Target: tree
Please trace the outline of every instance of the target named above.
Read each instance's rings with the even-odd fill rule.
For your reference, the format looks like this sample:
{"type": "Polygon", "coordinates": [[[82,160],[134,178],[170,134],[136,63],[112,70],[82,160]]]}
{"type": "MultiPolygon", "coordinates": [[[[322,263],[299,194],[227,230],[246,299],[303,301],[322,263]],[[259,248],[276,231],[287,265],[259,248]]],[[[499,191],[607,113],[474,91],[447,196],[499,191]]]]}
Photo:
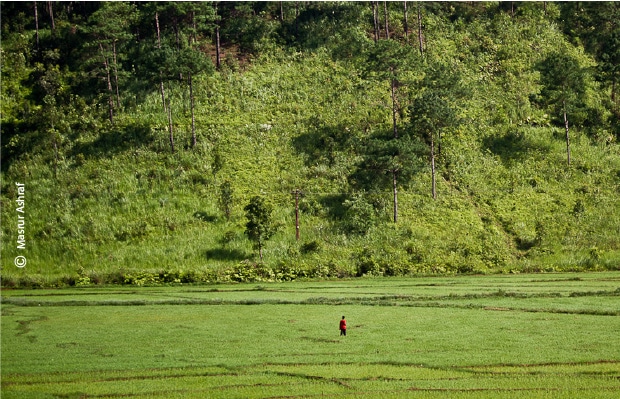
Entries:
{"type": "Polygon", "coordinates": [[[209,73],[213,72],[212,63],[202,47],[200,39],[211,34],[215,17],[215,9],[211,4],[199,2],[195,3],[187,2],[162,2],[145,6],[145,15],[154,15],[155,21],[155,49],[143,44],[143,53],[142,64],[149,79],[153,83],[158,82],[162,99],[163,109],[168,119],[169,140],[172,152],[175,151],[172,116],[171,94],[166,94],[165,85],[170,86],[171,82],[181,81],[186,83],[189,90],[189,107],[191,114],[191,146],[195,147],[197,143],[195,115],[194,78],[201,73],[209,73]]]}
{"type": "Polygon", "coordinates": [[[215,25],[214,32],[214,38],[216,50],[216,68],[219,70],[221,67],[221,52],[220,29],[220,22],[221,18],[217,13],[217,3],[215,6],[215,14],[214,21],[215,25]]]}
{"type": "MultiPolygon", "coordinates": [[[[559,19],[565,33],[573,43],[581,46],[597,60],[597,74],[596,79],[601,83],[602,87],[607,89],[611,99],[610,107],[616,118],[620,117],[620,103],[618,93],[618,86],[620,79],[620,22],[620,4],[616,2],[563,2],[560,7],[561,15],[559,19]]],[[[619,133],[617,124],[611,123],[611,129],[619,133]]],[[[573,114],[571,119],[575,119],[573,114]]]]}
{"type": "Polygon", "coordinates": [[[606,40],[603,41],[599,54],[600,58],[599,69],[603,79],[611,85],[611,96],[612,104],[617,112],[620,103],[618,93],[618,86],[620,83],[620,26],[619,26],[607,36],[606,40]]]}
{"type": "MultiPolygon", "coordinates": [[[[412,55],[413,53],[411,46],[402,45],[392,40],[383,40],[376,43],[371,49],[368,54],[367,60],[367,74],[376,76],[380,80],[389,79],[390,90],[392,129],[392,136],[395,141],[389,145],[392,149],[387,151],[386,156],[392,159],[392,166],[387,168],[391,172],[391,176],[393,199],[393,211],[394,221],[396,224],[398,217],[398,192],[397,188],[398,184],[398,177],[403,165],[400,161],[396,160],[400,157],[394,154],[401,154],[401,149],[394,151],[394,148],[399,148],[397,141],[399,137],[398,128],[399,117],[402,111],[399,102],[399,88],[404,85],[401,77],[417,64],[412,55]]],[[[385,162],[379,162],[387,166],[385,162]]]]}
{"type": "Polygon", "coordinates": [[[212,63],[203,53],[191,47],[187,47],[180,51],[179,52],[176,58],[180,73],[184,76],[186,76],[189,88],[190,99],[191,121],[192,140],[191,144],[194,148],[197,143],[195,123],[195,105],[193,87],[193,81],[192,77],[206,71],[212,72],[212,63]]]}
{"type": "Polygon", "coordinates": [[[96,41],[89,46],[97,48],[99,54],[96,58],[101,60],[94,65],[98,64],[103,65],[103,70],[97,71],[95,73],[104,75],[108,97],[109,119],[113,124],[114,112],[114,98],[116,98],[116,106],[120,108],[119,69],[119,49],[133,37],[129,29],[131,25],[137,18],[137,12],[135,6],[129,4],[124,2],[104,2],[98,10],[91,14],[88,20],[89,24],[87,31],[96,41]]]}
{"type": "Polygon", "coordinates": [[[386,39],[388,39],[390,38],[389,29],[389,16],[387,4],[387,1],[384,1],[384,9],[385,25],[386,39]]]}
{"type": "Polygon", "coordinates": [[[36,46],[37,54],[40,50],[40,44],[39,27],[38,10],[37,3],[38,2],[34,1],[34,8],[35,28],[36,46]]]}
{"type": "Polygon", "coordinates": [[[377,43],[380,37],[379,15],[378,12],[378,2],[376,1],[371,1],[373,17],[374,35],[374,42],[377,43]]]}
{"type": "Polygon", "coordinates": [[[426,75],[422,82],[422,90],[414,99],[410,107],[410,118],[412,131],[425,141],[429,147],[429,160],[431,168],[431,191],[433,199],[437,199],[436,184],[436,144],[441,142],[441,137],[443,133],[456,126],[459,122],[456,110],[456,102],[465,95],[465,91],[460,82],[460,78],[457,73],[442,64],[428,66],[426,75]]]}
{"type": "Polygon", "coordinates": [[[571,164],[570,138],[569,131],[569,122],[568,115],[578,108],[582,106],[585,93],[585,72],[581,67],[578,60],[568,53],[558,51],[549,55],[539,66],[543,88],[541,94],[545,103],[552,108],[555,115],[561,115],[562,121],[565,131],[565,135],[567,155],[567,165],[571,164]]]}
{"type": "Polygon", "coordinates": [[[265,244],[277,230],[277,229],[272,219],[272,206],[265,202],[263,198],[259,196],[254,196],[251,199],[249,204],[244,208],[248,221],[246,224],[246,228],[245,233],[251,241],[253,241],[254,248],[258,250],[261,263],[263,259],[262,250],[265,244]]]}
{"type": "Polygon", "coordinates": [[[421,8],[420,2],[417,2],[417,18],[418,40],[420,55],[424,55],[422,26],[423,27],[422,23],[422,19],[421,8]]]}
{"type": "Polygon", "coordinates": [[[611,94],[612,100],[616,100],[618,79],[620,78],[620,32],[620,5],[616,2],[564,2],[561,8],[561,19],[564,32],[575,41],[583,45],[585,49],[597,59],[600,76],[601,80],[612,87],[611,94]]]}
{"type": "Polygon", "coordinates": [[[349,179],[352,186],[358,189],[371,191],[380,190],[386,187],[391,187],[392,192],[393,216],[393,222],[398,223],[398,185],[408,182],[419,168],[418,155],[419,149],[417,143],[408,136],[396,137],[383,133],[367,140],[362,151],[363,155],[362,159],[349,179]]]}
{"type": "Polygon", "coordinates": [[[68,130],[67,121],[64,114],[67,102],[67,95],[69,90],[69,86],[58,65],[52,64],[45,65],[38,63],[30,78],[33,82],[33,90],[31,95],[40,105],[35,115],[42,140],[42,144],[47,147],[50,143],[54,153],[53,157],[54,161],[53,164],[54,176],[57,177],[57,172],[59,160],[59,144],[62,142],[64,134],[68,130]]]}

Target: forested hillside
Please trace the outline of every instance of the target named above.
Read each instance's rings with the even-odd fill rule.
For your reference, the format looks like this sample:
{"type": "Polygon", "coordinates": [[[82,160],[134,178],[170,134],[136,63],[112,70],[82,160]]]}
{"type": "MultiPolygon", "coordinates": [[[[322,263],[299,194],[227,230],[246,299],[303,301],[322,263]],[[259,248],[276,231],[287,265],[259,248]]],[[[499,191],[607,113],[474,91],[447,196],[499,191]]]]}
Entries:
{"type": "Polygon", "coordinates": [[[79,285],[103,283],[137,284],[281,280],[311,277],[620,269],[620,25],[620,3],[608,2],[5,2],[1,3],[2,116],[2,285],[7,286],[79,285]]]}

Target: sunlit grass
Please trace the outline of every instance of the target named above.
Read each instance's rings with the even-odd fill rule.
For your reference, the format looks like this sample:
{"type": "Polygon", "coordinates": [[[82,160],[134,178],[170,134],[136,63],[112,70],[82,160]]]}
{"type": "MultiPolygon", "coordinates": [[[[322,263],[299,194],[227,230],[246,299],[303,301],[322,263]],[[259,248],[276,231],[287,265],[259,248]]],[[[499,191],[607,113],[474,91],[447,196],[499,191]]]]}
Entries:
{"type": "Polygon", "coordinates": [[[340,281],[135,288],[123,287],[46,290],[4,290],[2,312],[2,396],[24,398],[69,395],[151,397],[236,397],[309,396],[329,394],[335,397],[490,397],[572,397],[611,398],[620,388],[620,346],[613,344],[620,326],[617,288],[620,278],[616,273],[600,273],[401,279],[362,279],[340,281]],[[342,314],[348,318],[349,332],[346,338],[338,336],[337,323],[342,314]]]}

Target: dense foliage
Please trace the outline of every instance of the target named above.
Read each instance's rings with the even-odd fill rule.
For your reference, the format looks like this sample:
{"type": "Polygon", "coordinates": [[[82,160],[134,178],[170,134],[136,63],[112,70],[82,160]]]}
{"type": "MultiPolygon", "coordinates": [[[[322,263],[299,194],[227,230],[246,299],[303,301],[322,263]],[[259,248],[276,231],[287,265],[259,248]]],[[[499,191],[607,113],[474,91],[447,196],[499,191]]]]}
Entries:
{"type": "Polygon", "coordinates": [[[617,92],[620,73],[620,4],[613,2],[571,3],[331,2],[5,2],[2,6],[2,272],[4,285],[43,285],[48,284],[278,280],[313,277],[611,269],[620,268],[620,99],[617,92]],[[263,198],[274,208],[269,228],[259,240],[248,230],[247,207],[252,197],[263,198]],[[25,184],[25,249],[17,248],[16,182],[25,184]],[[29,259],[24,269],[13,265],[18,254],[29,259]],[[300,240],[295,239],[296,215],[299,220],[300,240]]]}

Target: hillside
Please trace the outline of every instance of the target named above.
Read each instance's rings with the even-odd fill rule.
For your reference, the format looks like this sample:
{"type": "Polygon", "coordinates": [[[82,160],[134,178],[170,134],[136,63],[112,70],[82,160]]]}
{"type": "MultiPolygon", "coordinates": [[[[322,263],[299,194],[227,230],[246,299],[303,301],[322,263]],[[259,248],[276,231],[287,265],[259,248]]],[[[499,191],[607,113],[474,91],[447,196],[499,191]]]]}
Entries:
{"type": "Polygon", "coordinates": [[[9,286],[74,285],[100,283],[144,284],[213,281],[250,281],[362,276],[620,269],[620,110],[616,92],[620,39],[617,3],[593,3],[581,10],[565,3],[409,3],[406,15],[402,3],[376,3],[219,3],[62,3],[38,11],[36,27],[32,3],[2,3],[2,285],[9,286]],[[257,195],[273,207],[274,236],[264,242],[263,262],[246,234],[245,206],[257,195]],[[298,189],[300,240],[295,237],[295,195],[298,189]],[[14,266],[16,256],[28,259],[24,268],[14,266]],[[23,213],[16,210],[20,193],[24,195],[23,213]],[[110,15],[125,16],[123,24],[110,15]],[[373,24],[375,11],[382,24],[373,24]],[[596,36],[588,26],[599,26],[596,36]]]}

